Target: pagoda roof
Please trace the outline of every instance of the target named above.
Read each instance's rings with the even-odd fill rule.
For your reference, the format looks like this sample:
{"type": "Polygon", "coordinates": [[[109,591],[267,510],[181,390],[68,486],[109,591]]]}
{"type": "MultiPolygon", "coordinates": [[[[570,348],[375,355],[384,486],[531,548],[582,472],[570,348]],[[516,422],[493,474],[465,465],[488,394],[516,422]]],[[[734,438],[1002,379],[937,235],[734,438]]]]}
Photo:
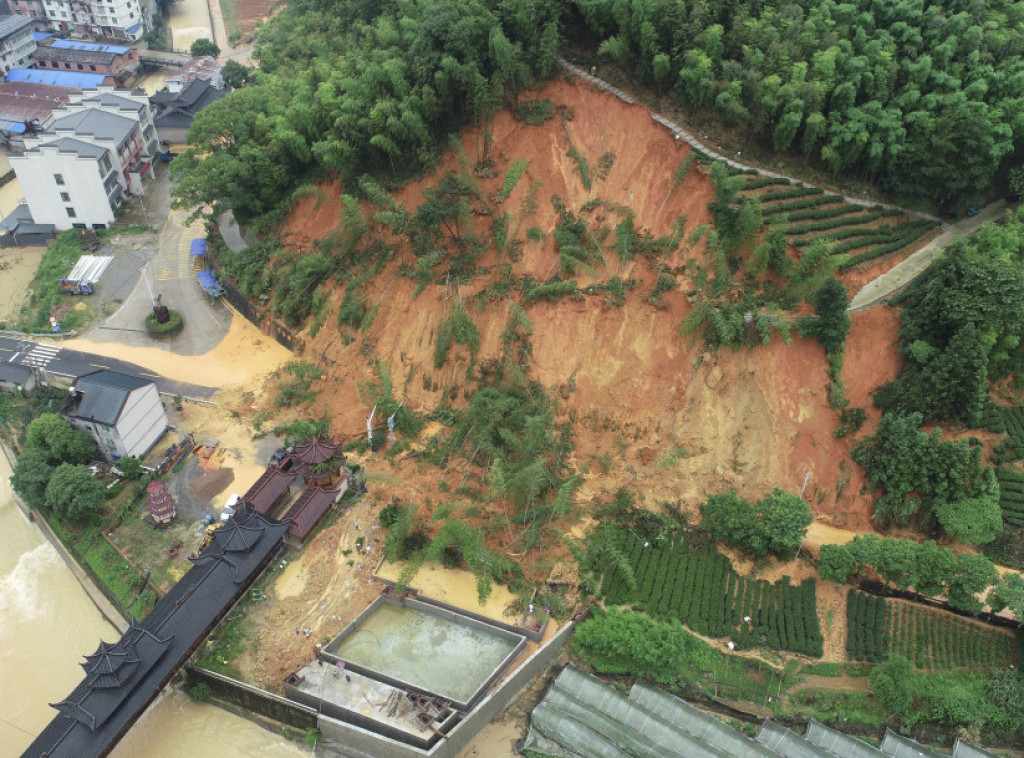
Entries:
{"type": "Polygon", "coordinates": [[[330,437],[323,435],[316,435],[297,446],[291,456],[295,460],[309,466],[319,464],[335,458],[341,450],[341,446],[330,437]]]}

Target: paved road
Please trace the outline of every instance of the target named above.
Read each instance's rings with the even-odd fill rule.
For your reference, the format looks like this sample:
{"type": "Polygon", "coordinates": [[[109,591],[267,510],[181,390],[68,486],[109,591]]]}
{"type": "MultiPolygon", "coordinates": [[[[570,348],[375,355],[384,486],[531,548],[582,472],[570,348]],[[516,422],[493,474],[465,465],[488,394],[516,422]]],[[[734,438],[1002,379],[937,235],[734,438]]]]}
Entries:
{"type": "Polygon", "coordinates": [[[118,255],[100,283],[99,295],[104,301],[104,306],[113,305],[117,310],[83,335],[91,341],[116,343],[130,346],[151,347],[158,345],[144,330],[144,320],[152,311],[153,297],[159,295],[162,303],[182,314],[185,328],[175,337],[159,341],[159,347],[181,356],[198,356],[213,350],[227,333],[233,314],[226,304],[207,295],[199,284],[188,256],[191,240],[205,236],[200,221],[186,226],[187,211],[170,209],[170,183],[165,166],[160,164],[153,184],[148,188],[145,201],[147,225],[159,226],[159,234],[142,235],[132,249],[118,255]]]}
{"type": "Polygon", "coordinates": [[[1001,218],[1006,211],[1007,203],[1001,200],[987,206],[976,215],[962,220],[949,226],[945,232],[890,270],[864,285],[853,298],[848,310],[853,313],[879,304],[894,292],[910,282],[930,265],[937,253],[953,244],[957,239],[975,232],[985,223],[1001,218]]]}
{"type": "Polygon", "coordinates": [[[126,361],[63,348],[55,344],[5,337],[0,337],[0,362],[14,363],[39,369],[43,372],[65,377],[76,378],[84,374],[103,369],[108,369],[131,375],[145,377],[154,381],[161,392],[202,399],[209,399],[219,389],[171,380],[150,372],[145,368],[126,361]]]}

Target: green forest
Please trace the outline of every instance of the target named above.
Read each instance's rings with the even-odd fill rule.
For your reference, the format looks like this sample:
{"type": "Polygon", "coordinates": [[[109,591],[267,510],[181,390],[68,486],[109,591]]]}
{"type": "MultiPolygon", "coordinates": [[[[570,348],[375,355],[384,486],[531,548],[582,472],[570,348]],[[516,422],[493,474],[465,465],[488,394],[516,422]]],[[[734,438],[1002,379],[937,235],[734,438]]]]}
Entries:
{"type": "Polygon", "coordinates": [[[711,116],[778,151],[801,155],[835,175],[869,180],[903,202],[954,212],[983,201],[998,187],[1019,184],[1024,111],[1024,3],[890,3],[787,2],[772,5],[741,0],[730,3],[597,0],[501,0],[397,0],[386,2],[293,1],[259,32],[255,54],[259,65],[249,84],[201,112],[189,133],[190,147],[172,166],[180,206],[234,211],[244,221],[281,212],[297,187],[323,175],[408,177],[435,163],[450,134],[507,104],[519,108],[519,92],[556,74],[556,56],[568,40],[621,67],[632,81],[673,99],[682,110],[711,116]]]}

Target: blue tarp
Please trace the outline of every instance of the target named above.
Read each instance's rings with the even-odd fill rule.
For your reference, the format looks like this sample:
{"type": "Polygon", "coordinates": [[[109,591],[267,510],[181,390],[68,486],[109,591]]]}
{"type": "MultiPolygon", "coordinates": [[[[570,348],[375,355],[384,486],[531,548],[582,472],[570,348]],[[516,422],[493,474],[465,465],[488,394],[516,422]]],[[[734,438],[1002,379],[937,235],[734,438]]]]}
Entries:
{"type": "Polygon", "coordinates": [[[21,121],[12,121],[0,119],[0,131],[10,133],[16,133],[20,134],[26,131],[25,123],[21,121]]]}
{"type": "Polygon", "coordinates": [[[33,38],[37,43],[53,36],[50,32],[33,32],[33,38]]]}
{"type": "Polygon", "coordinates": [[[207,245],[207,239],[194,239],[191,244],[190,253],[190,257],[205,256],[207,245]]]}

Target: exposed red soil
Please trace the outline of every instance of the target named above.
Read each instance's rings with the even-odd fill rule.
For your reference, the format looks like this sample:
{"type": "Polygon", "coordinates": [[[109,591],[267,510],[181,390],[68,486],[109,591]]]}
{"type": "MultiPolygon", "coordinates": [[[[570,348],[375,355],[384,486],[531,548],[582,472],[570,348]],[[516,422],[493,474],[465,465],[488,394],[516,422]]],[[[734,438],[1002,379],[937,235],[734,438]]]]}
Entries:
{"type": "Polygon", "coordinates": [[[282,4],[282,0],[237,0],[238,12],[238,29],[244,35],[250,34],[254,29],[256,23],[263,20],[269,16],[274,8],[282,4]]]}
{"type": "MultiPolygon", "coordinates": [[[[574,421],[576,453],[574,463],[586,480],[575,496],[585,518],[587,503],[627,485],[651,508],[666,500],[693,510],[709,494],[734,488],[743,496],[756,499],[775,486],[798,492],[810,473],[805,495],[817,516],[848,529],[868,529],[869,497],[860,495],[859,468],[848,459],[849,440],[835,440],[838,413],[828,406],[826,362],[818,342],[797,338],[788,347],[776,336],[768,346],[710,354],[699,340],[678,337],[678,325],[691,308],[685,293],[696,286],[682,276],[660,310],[645,302],[658,268],[638,259],[624,266],[611,250],[593,278],[578,273],[580,287],[618,275],[642,281],[620,309],[597,297],[536,304],[526,309],[533,326],[530,372],[558,398],[560,419],[574,421]]],[[[557,258],[550,234],[557,219],[549,198],[556,194],[576,212],[592,197],[631,207],[638,229],[665,235],[676,215],[687,214],[688,230],[711,221],[706,206],[713,192],[709,181],[696,169],[667,200],[671,175],[688,148],[652,121],[646,108],[627,105],[608,94],[557,79],[536,95],[572,109],[573,119],[529,127],[502,111],[487,126],[493,139],[494,178],[480,180],[482,194],[494,200],[507,167],[519,157],[530,161],[524,177],[504,206],[515,220],[530,182],[542,181],[538,212],[522,223],[550,232],[542,243],[527,242],[513,271],[543,280],[556,272],[557,258]],[[602,153],[613,152],[617,158],[607,178],[585,191],[573,160],[567,157],[566,132],[593,169],[602,153]]],[[[369,305],[378,309],[371,328],[346,346],[339,337],[334,318],[343,294],[340,288],[332,294],[332,311],[318,337],[307,342],[307,356],[329,366],[314,415],[329,412],[332,432],[344,436],[363,433],[368,408],[357,387],[374,380],[372,355],[387,361],[396,393],[417,411],[430,412],[449,386],[465,399],[468,350],[454,346],[442,370],[433,369],[433,338],[446,309],[444,285],[430,284],[414,299],[414,282],[397,274],[400,261],[412,263],[412,253],[403,249],[364,290],[369,305]]],[[[867,407],[867,392],[895,373],[895,357],[879,354],[895,337],[895,320],[876,323],[878,309],[856,317],[844,375],[852,403],[867,407]],[[876,327],[892,332],[885,340],[870,332],[876,327]]],[[[382,504],[395,496],[422,504],[453,499],[436,488],[442,478],[453,491],[472,473],[457,459],[445,473],[416,459],[391,464],[377,455],[365,463],[377,481],[370,489],[382,504]]],[[[299,199],[283,229],[291,246],[302,251],[340,224],[339,183],[322,184],[323,197],[299,199]]],[[[510,307],[505,301],[477,310],[469,300],[492,280],[483,274],[447,296],[462,298],[480,333],[479,361],[497,355],[510,307]]],[[[457,169],[458,159],[450,152],[432,174],[399,190],[394,196],[412,212],[443,171],[457,169]]],[[[478,160],[483,142],[481,129],[465,132],[461,142],[471,164],[478,160]]],[[[673,255],[666,265],[680,265],[690,256],[703,263],[702,243],[695,250],[673,255]]],[[[558,558],[554,553],[527,569],[539,576],[558,558]]],[[[491,251],[480,263],[486,268],[508,260],[491,251]]],[[[616,224],[619,217],[609,210],[603,224],[616,224]]],[[[603,209],[587,217],[596,226],[603,209]]],[[[475,220],[483,231],[490,219],[475,220]]],[[[499,546],[505,534],[490,537],[499,546]]]]}

